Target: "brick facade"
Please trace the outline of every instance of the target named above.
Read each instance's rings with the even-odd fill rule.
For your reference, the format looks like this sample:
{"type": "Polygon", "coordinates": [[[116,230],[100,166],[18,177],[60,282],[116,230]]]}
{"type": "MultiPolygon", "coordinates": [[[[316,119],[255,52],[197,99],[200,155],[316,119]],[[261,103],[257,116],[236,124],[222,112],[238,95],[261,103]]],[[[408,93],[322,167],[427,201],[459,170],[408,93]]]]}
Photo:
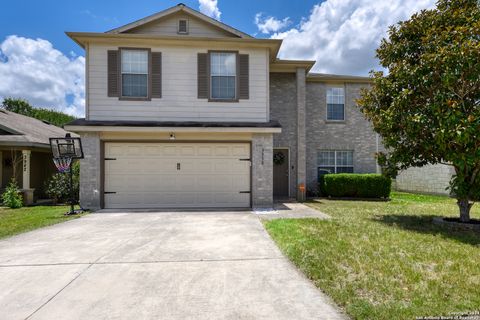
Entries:
{"type": "MultiPolygon", "coordinates": [[[[377,138],[370,124],[358,109],[355,101],[360,95],[360,89],[367,84],[346,83],[336,84],[345,87],[345,121],[333,122],[326,120],[326,91],[328,84],[324,82],[307,81],[305,99],[305,138],[304,142],[305,150],[306,182],[308,190],[317,191],[317,156],[319,150],[353,150],[354,173],[377,173],[377,166],[375,155],[377,151],[377,138]]],[[[297,108],[297,90],[298,84],[292,83],[296,81],[296,75],[285,73],[270,73],[270,90],[271,118],[279,121],[282,126],[282,133],[274,135],[274,147],[289,147],[292,163],[296,163],[296,152],[298,145],[302,143],[302,139],[298,139],[297,126],[298,121],[297,108]]],[[[298,181],[296,168],[291,166],[290,171],[290,195],[294,196],[296,192],[296,181],[298,181]]],[[[378,147],[381,151],[381,143],[378,147]]]]}
{"type": "Polygon", "coordinates": [[[273,135],[273,144],[274,148],[289,148],[290,176],[290,196],[294,198],[296,194],[297,176],[297,118],[296,85],[296,76],[292,73],[270,73],[270,108],[271,118],[280,122],[282,126],[282,133],[273,135]]]}

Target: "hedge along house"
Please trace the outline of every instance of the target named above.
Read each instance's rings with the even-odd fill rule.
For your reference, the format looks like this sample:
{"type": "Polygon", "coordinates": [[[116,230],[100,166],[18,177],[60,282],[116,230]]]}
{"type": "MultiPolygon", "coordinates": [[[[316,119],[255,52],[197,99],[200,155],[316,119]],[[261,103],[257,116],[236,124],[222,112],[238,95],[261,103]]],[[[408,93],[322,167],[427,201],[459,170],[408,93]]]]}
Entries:
{"type": "Polygon", "coordinates": [[[354,105],[361,88],[369,85],[369,78],[309,73],[315,61],[283,60],[276,58],[283,40],[258,39],[200,13],[181,4],[105,33],[67,32],[68,36],[86,50],[86,100],[85,119],[79,119],[65,126],[67,130],[81,134],[85,157],[81,162],[80,200],[83,207],[91,209],[110,208],[183,208],[213,207],[246,208],[272,207],[274,198],[296,198],[301,184],[314,191],[317,187],[318,175],[324,172],[375,172],[377,167],[374,155],[378,148],[378,141],[369,124],[354,105]]]}
{"type": "Polygon", "coordinates": [[[63,137],[68,132],[63,129],[46,122],[5,110],[0,107],[0,193],[6,187],[13,177],[14,177],[22,191],[24,196],[24,202],[31,205],[36,199],[45,197],[44,188],[45,183],[50,176],[56,172],[53,162],[49,142],[49,137],[63,137]]]}

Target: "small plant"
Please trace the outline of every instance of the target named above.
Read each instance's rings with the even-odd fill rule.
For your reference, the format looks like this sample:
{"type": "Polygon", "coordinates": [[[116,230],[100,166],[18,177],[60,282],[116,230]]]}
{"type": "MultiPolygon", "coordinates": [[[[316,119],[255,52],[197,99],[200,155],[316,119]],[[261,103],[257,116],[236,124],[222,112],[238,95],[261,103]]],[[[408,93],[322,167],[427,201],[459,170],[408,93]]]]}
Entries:
{"type": "Polygon", "coordinates": [[[48,197],[52,199],[54,204],[56,204],[60,202],[68,197],[69,188],[68,181],[68,176],[63,173],[56,173],[52,175],[45,185],[45,192],[48,197]]]}
{"type": "MultiPolygon", "coordinates": [[[[57,173],[52,175],[50,179],[46,182],[45,187],[45,191],[46,195],[52,199],[55,204],[66,201],[70,198],[70,190],[69,173],[57,173]]],[[[73,186],[74,190],[75,198],[78,199],[79,187],[79,162],[77,161],[72,164],[73,178],[73,186]]]]}
{"type": "Polygon", "coordinates": [[[21,208],[23,205],[23,199],[17,184],[15,180],[13,178],[2,195],[2,200],[4,205],[8,207],[13,209],[17,208],[21,208]]]}

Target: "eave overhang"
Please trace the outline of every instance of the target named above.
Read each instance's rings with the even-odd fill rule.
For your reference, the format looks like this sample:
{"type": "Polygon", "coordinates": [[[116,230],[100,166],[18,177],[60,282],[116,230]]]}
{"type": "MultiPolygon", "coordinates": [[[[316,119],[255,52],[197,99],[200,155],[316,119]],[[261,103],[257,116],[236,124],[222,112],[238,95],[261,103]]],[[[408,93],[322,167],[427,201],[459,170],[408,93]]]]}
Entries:
{"type": "Polygon", "coordinates": [[[315,64],[315,61],[307,60],[288,60],[276,59],[270,63],[270,72],[281,73],[295,73],[298,68],[302,68],[306,70],[307,74],[315,64]]]}
{"type": "Polygon", "coordinates": [[[238,122],[210,122],[206,123],[194,122],[170,122],[148,121],[105,121],[78,119],[64,126],[66,130],[77,132],[193,132],[216,133],[281,133],[281,127],[279,123],[275,121],[271,121],[266,123],[238,122]]]}
{"type": "Polygon", "coordinates": [[[311,73],[307,75],[307,79],[306,80],[310,82],[329,82],[336,83],[334,82],[343,83],[347,82],[360,83],[364,83],[368,84],[372,83],[372,79],[369,77],[360,76],[342,75],[325,74],[317,73],[311,73]]]}
{"type": "Polygon", "coordinates": [[[201,37],[171,36],[144,34],[129,34],[82,32],[66,32],[67,37],[68,36],[84,49],[88,43],[107,43],[117,44],[120,42],[124,45],[139,45],[166,44],[187,46],[194,47],[208,43],[209,45],[228,46],[234,45],[240,48],[269,48],[271,60],[275,60],[283,40],[273,39],[239,38],[217,38],[201,37]]]}

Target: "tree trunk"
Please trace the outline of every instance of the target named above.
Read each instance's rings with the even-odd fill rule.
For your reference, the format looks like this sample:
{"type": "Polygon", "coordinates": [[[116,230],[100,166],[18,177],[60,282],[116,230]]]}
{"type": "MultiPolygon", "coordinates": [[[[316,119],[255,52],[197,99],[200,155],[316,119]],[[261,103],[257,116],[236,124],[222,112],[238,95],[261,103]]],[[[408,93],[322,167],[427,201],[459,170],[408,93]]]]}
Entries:
{"type": "Polygon", "coordinates": [[[473,204],[474,203],[470,203],[468,199],[458,199],[457,202],[460,212],[460,222],[462,222],[466,223],[470,222],[470,210],[473,204]]]}

